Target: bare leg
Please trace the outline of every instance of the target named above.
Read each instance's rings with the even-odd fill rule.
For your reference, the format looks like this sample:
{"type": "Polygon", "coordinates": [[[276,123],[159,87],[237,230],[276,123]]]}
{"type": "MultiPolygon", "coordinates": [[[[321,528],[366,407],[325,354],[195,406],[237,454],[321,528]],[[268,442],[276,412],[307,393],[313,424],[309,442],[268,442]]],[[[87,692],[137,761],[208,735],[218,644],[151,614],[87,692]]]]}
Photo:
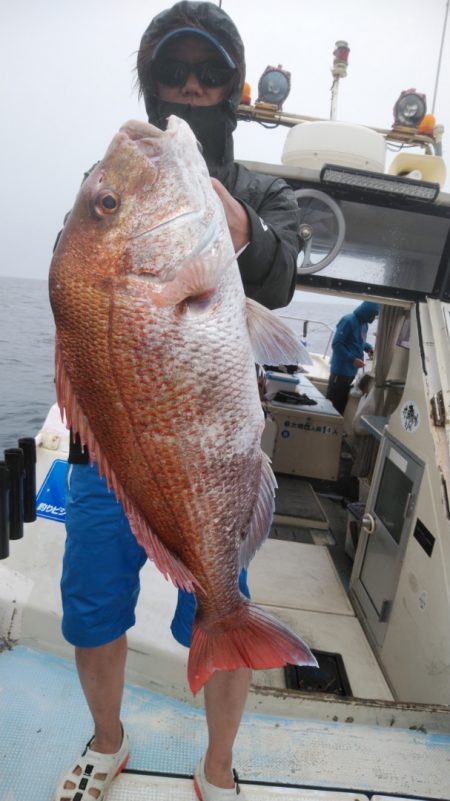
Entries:
{"type": "MultiPolygon", "coordinates": [[[[95,738],[91,746],[92,750],[104,753],[114,753],[119,750],[122,742],[122,729],[120,719],[120,712],[124,682],[124,675],[127,652],[127,640],[125,634],[115,640],[100,647],[75,649],[76,661],[80,682],[95,724],[95,738]]],[[[74,784],[67,780],[65,784],[66,789],[73,789],[74,784]]],[[[92,796],[96,797],[94,790],[92,796]]]]}
{"type": "Polygon", "coordinates": [[[95,740],[93,744],[93,749],[105,753],[115,753],[120,747],[122,740],[122,732],[120,720],[120,712],[124,683],[124,675],[127,652],[127,640],[125,634],[117,639],[102,646],[91,648],[76,648],[76,662],[81,685],[95,724],[95,740]]]}
{"type": "Polygon", "coordinates": [[[205,709],[208,729],[209,741],[205,759],[205,775],[208,782],[218,787],[231,789],[235,786],[232,774],[232,749],[239,727],[249,689],[251,678],[251,671],[246,668],[240,668],[233,671],[216,671],[206,684],[204,688],[205,709]]]}

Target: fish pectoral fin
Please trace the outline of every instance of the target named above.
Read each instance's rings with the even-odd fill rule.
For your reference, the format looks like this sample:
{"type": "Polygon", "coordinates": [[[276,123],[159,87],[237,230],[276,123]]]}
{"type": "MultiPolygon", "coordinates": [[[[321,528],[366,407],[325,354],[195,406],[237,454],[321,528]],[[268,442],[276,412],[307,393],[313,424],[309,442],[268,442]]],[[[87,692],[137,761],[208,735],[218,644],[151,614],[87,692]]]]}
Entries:
{"type": "Polygon", "coordinates": [[[205,252],[192,257],[172,281],[165,284],[154,294],[153,299],[156,306],[163,307],[175,306],[183,301],[201,298],[214,293],[222,274],[236,259],[235,254],[229,255],[224,259],[223,248],[219,242],[216,246],[205,252]]]}
{"type": "Polygon", "coordinates": [[[240,563],[241,567],[247,567],[257,551],[267,538],[270,530],[274,508],[274,500],[277,484],[275,476],[272,470],[269,457],[264,453],[262,453],[262,459],[261,480],[258,498],[252,516],[247,532],[246,536],[241,545],[240,554],[240,563]]]}
{"type": "Polygon", "coordinates": [[[208,680],[215,671],[234,670],[240,667],[246,667],[252,669],[268,669],[289,664],[305,665],[317,667],[317,661],[306,643],[286,626],[254,603],[243,600],[241,605],[219,622],[217,627],[210,629],[203,628],[197,616],[194,620],[192,641],[188,662],[188,680],[194,696],[208,680]]]}
{"type": "Polygon", "coordinates": [[[253,299],[247,298],[246,302],[248,330],[253,349],[255,360],[258,364],[280,365],[285,364],[313,364],[312,360],[307,350],[297,339],[293,331],[274,314],[253,299]]]}
{"type": "Polygon", "coordinates": [[[160,290],[154,293],[152,297],[156,306],[161,308],[175,306],[189,299],[204,295],[214,289],[215,285],[215,276],[207,259],[200,256],[194,260],[181,272],[171,281],[161,286],[160,290]]]}
{"type": "Polygon", "coordinates": [[[160,572],[178,588],[192,593],[204,590],[201,585],[191,572],[175,554],[170,551],[152,530],[146,520],[135,508],[128,499],[124,498],[123,505],[133,533],[146,552],[149,559],[153,562],[160,572]]]}

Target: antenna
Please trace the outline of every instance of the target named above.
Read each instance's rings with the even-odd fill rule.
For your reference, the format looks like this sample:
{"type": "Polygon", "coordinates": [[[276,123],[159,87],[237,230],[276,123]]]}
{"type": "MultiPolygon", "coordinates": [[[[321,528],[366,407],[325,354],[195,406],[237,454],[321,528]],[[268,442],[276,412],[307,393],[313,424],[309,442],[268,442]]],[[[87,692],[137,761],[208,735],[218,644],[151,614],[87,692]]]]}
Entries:
{"type": "Polygon", "coordinates": [[[335,120],[337,111],[337,100],[339,79],[346,77],[347,73],[348,60],[348,56],[350,49],[347,42],[343,40],[338,40],[335,44],[335,50],[333,51],[334,59],[332,70],[333,81],[331,89],[332,96],[331,99],[330,120],[335,120]]]}
{"type": "Polygon", "coordinates": [[[447,0],[446,7],[445,15],[442,34],[441,41],[438,63],[435,85],[434,90],[433,100],[431,112],[434,114],[439,81],[444,42],[445,38],[449,11],[450,0],[447,0]]]}

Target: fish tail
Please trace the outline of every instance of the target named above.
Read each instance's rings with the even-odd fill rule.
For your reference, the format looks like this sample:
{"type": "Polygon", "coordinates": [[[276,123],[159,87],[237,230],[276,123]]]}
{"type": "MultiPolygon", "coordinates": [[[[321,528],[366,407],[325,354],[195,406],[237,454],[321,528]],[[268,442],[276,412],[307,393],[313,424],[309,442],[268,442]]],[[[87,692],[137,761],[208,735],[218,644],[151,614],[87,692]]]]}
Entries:
{"type": "Polygon", "coordinates": [[[208,680],[215,671],[233,670],[242,667],[253,669],[268,669],[288,664],[318,666],[317,661],[306,643],[283,624],[257,605],[249,601],[243,601],[240,606],[220,621],[220,625],[209,628],[203,627],[199,619],[194,619],[193,634],[188,663],[188,680],[194,696],[208,680]]]}

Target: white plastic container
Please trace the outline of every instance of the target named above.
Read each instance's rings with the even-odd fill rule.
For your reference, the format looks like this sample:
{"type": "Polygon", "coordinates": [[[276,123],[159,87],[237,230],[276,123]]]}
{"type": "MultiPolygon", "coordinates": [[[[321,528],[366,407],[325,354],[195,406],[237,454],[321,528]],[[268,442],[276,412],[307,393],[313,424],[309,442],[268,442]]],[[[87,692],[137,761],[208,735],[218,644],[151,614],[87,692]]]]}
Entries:
{"type": "Polygon", "coordinates": [[[333,164],[377,172],[384,172],[386,156],[386,142],[383,135],[363,126],[330,120],[300,123],[290,129],[286,138],[281,159],[284,165],[320,170],[326,164],[333,164]]]}
{"type": "Polygon", "coordinates": [[[273,398],[278,391],[282,391],[295,392],[300,382],[298,376],[272,371],[268,371],[265,373],[266,385],[265,399],[273,398]]]}

